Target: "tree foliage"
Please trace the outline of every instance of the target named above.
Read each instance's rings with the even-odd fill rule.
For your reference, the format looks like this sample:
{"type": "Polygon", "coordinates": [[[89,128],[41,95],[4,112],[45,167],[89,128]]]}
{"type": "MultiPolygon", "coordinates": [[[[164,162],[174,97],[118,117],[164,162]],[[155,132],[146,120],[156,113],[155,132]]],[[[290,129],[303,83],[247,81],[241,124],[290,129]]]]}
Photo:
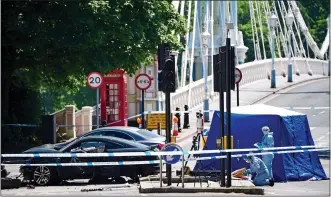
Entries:
{"type": "MultiPolygon", "coordinates": [[[[2,1],[2,7],[2,89],[2,123],[14,123],[23,121],[22,117],[29,116],[38,117],[39,114],[34,114],[27,112],[20,112],[21,104],[14,106],[9,105],[20,99],[17,94],[11,94],[19,89],[23,92],[33,92],[37,97],[27,97],[26,101],[33,100],[37,104],[31,107],[39,110],[39,102],[48,103],[53,108],[65,103],[67,99],[60,99],[71,95],[75,97],[80,89],[85,86],[85,77],[89,72],[96,71],[103,73],[118,68],[122,68],[130,74],[134,73],[143,64],[151,61],[156,51],[157,44],[164,42],[170,42],[174,48],[180,48],[181,46],[177,39],[178,34],[182,35],[185,33],[184,20],[173,7],[169,1],[146,0],[137,0],[97,1],[83,0],[81,1],[2,1]],[[54,101],[59,100],[62,102],[48,102],[52,99],[54,101]]],[[[37,123],[37,119],[28,123],[37,123]]]]}

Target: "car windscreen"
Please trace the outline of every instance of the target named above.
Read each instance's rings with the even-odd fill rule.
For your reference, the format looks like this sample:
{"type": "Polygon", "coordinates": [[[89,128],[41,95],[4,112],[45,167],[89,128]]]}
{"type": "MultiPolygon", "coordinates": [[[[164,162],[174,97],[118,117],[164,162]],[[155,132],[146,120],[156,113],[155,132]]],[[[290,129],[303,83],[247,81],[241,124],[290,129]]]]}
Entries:
{"type": "Polygon", "coordinates": [[[141,129],[136,132],[142,135],[147,138],[157,138],[161,137],[161,136],[151,131],[145,130],[146,129],[141,129]]]}

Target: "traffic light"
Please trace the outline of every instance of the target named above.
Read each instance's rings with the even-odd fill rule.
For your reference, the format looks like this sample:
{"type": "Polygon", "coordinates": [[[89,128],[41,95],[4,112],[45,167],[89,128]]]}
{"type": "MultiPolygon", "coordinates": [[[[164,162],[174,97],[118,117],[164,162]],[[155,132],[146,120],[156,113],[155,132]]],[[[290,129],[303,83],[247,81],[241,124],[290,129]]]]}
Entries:
{"type": "Polygon", "coordinates": [[[221,76],[222,82],[223,91],[226,92],[227,88],[226,73],[226,68],[230,68],[230,89],[235,91],[235,49],[233,46],[230,48],[229,65],[226,65],[226,46],[223,46],[219,48],[219,54],[214,55],[213,58],[214,66],[213,64],[213,69],[214,77],[213,75],[214,83],[214,92],[219,92],[220,80],[219,72],[221,72],[221,76]]]}
{"type": "Polygon", "coordinates": [[[213,58],[213,72],[214,88],[214,92],[220,92],[220,85],[221,83],[220,78],[222,81],[222,89],[224,93],[226,90],[226,79],[225,75],[226,69],[225,71],[226,66],[225,63],[225,59],[226,51],[225,53],[226,47],[224,46],[219,48],[219,54],[214,55],[213,58]],[[220,76],[220,72],[221,74],[221,79],[220,76]]]}
{"type": "Polygon", "coordinates": [[[175,92],[176,90],[176,78],[175,61],[175,57],[174,55],[170,55],[168,59],[165,60],[164,68],[161,73],[162,73],[163,77],[162,85],[163,87],[163,92],[175,92]]]}
{"type": "Polygon", "coordinates": [[[163,91],[164,85],[163,86],[164,78],[163,80],[164,73],[161,71],[164,69],[165,63],[166,58],[168,58],[170,54],[170,51],[171,49],[169,44],[165,43],[166,44],[159,44],[158,47],[158,89],[159,91],[163,91]]]}
{"type": "Polygon", "coordinates": [[[230,87],[231,85],[230,89],[233,90],[235,90],[235,62],[236,58],[235,53],[235,47],[233,46],[231,46],[230,57],[230,87]]]}

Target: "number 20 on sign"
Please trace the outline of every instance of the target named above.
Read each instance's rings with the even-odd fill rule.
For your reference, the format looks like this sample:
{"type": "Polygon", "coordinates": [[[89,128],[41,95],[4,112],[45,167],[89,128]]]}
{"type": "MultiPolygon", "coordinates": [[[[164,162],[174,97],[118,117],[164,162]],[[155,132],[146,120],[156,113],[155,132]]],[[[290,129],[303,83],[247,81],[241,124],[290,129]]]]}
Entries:
{"type": "Polygon", "coordinates": [[[99,88],[102,84],[103,82],[103,78],[102,74],[101,74],[97,72],[91,72],[87,77],[87,84],[90,88],[95,89],[99,88]]]}

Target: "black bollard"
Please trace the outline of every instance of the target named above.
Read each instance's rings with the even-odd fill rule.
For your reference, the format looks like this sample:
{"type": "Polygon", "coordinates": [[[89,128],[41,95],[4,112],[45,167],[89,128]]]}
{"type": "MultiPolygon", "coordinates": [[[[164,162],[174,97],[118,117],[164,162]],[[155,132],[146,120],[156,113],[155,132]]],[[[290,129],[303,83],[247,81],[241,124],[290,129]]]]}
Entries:
{"type": "MultiPolygon", "coordinates": [[[[182,129],[181,128],[181,117],[180,119],[181,115],[180,113],[176,113],[175,115],[178,119],[178,130],[180,133],[182,129]]],[[[180,108],[178,107],[176,107],[176,111],[180,111],[180,108]]]]}
{"type": "Polygon", "coordinates": [[[189,122],[189,112],[188,111],[189,109],[188,105],[185,105],[184,108],[185,112],[184,113],[184,123],[183,128],[186,129],[190,127],[189,122]]]}
{"type": "Polygon", "coordinates": [[[103,127],[107,127],[107,121],[105,120],[103,120],[101,126],[103,127]]]}

